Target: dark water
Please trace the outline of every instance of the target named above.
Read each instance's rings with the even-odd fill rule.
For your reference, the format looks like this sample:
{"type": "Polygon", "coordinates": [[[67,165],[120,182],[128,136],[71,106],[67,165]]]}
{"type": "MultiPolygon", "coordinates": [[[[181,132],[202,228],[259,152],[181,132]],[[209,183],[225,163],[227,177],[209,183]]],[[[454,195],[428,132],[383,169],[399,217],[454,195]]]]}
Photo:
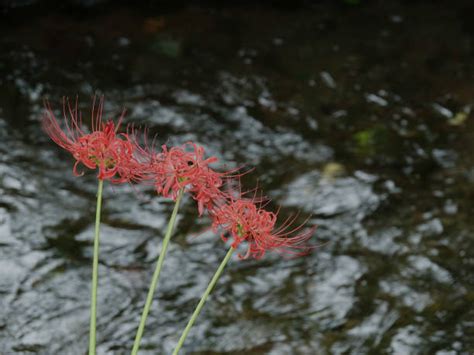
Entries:
{"type": "MultiPolygon", "coordinates": [[[[93,221],[96,183],[93,173],[77,179],[72,174],[72,158],[51,143],[39,127],[43,98],[47,97],[59,108],[62,95],[79,96],[85,113],[95,92],[106,94],[106,111],[115,116],[124,106],[128,111],[127,121],[145,125],[165,143],[197,142],[231,166],[246,164],[256,169],[246,180],[252,187],[257,179],[276,205],[283,205],[282,217],[297,211],[313,215],[309,225],[319,224],[316,241],[329,243],[309,257],[287,261],[272,255],[259,262],[233,260],[188,339],[183,354],[474,354],[474,207],[474,124],[471,112],[474,102],[474,8],[467,0],[448,5],[444,2],[374,2],[351,5],[333,1],[291,8],[247,4],[233,7],[176,6],[172,8],[104,6],[61,9],[36,6],[3,13],[0,26],[0,354],[84,354],[87,349],[93,221]]],[[[100,273],[98,337],[99,354],[128,354],[172,203],[154,197],[152,190],[107,186],[105,194],[100,273]]],[[[210,221],[197,218],[194,202],[186,200],[171,247],[143,341],[142,354],[169,354],[191,312],[227,248],[216,235],[206,231],[210,221]]]]}

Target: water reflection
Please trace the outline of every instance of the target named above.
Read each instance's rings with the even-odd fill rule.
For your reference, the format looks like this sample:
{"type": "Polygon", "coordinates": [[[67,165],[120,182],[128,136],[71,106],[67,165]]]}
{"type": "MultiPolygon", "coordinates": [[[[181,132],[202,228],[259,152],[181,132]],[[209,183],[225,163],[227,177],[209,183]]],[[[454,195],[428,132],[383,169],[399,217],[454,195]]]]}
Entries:
{"type": "MultiPolygon", "coordinates": [[[[44,95],[57,102],[62,95],[80,95],[84,111],[88,110],[88,97],[98,90],[107,94],[106,112],[118,113],[124,105],[128,110],[127,123],[144,124],[164,143],[179,144],[192,139],[233,167],[247,164],[256,170],[246,181],[254,185],[256,177],[285,215],[297,211],[313,214],[309,223],[318,225],[318,241],[328,243],[311,257],[289,261],[273,255],[259,262],[234,260],[189,337],[187,354],[306,354],[323,353],[466,354],[474,352],[471,202],[473,176],[471,104],[472,96],[471,32],[465,30],[462,1],[448,9],[439,4],[343,5],[321,3],[285,10],[266,7],[205,8],[188,6],[171,9],[109,7],[80,18],[52,8],[33,14],[33,7],[9,13],[8,26],[2,23],[0,63],[0,331],[0,353],[83,354],[87,343],[92,222],[96,183],[93,175],[74,179],[70,158],[51,144],[38,125],[44,95]]],[[[100,354],[127,354],[131,346],[151,271],[158,252],[170,203],[154,196],[150,188],[108,187],[105,193],[100,275],[98,340],[100,354]]],[[[210,222],[204,218],[197,221],[193,201],[185,201],[163,274],[163,281],[152,309],[143,343],[143,354],[170,353],[182,328],[225,250],[219,238],[206,229],[210,222]]]]}

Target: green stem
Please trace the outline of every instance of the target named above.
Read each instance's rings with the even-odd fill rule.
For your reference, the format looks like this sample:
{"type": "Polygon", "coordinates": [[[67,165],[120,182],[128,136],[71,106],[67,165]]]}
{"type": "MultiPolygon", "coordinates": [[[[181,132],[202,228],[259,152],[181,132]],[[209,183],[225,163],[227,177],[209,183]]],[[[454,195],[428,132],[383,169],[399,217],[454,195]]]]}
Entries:
{"type": "Polygon", "coordinates": [[[212,278],[208,286],[200,300],[189,321],[180,338],[176,347],[173,352],[173,355],[178,355],[179,352],[188,334],[194,323],[201,311],[210,294],[217,282],[230,258],[235,250],[235,248],[231,247],[212,278]]]}
{"type": "Polygon", "coordinates": [[[91,300],[90,323],[89,346],[89,355],[95,355],[96,351],[96,325],[97,303],[98,270],[99,248],[100,225],[101,213],[102,198],[103,184],[103,180],[99,179],[98,186],[96,209],[95,232],[94,240],[93,259],[92,281],[91,300]]]}
{"type": "Polygon", "coordinates": [[[148,314],[153,300],[153,296],[158,282],[162,267],[165,257],[168,246],[174,227],[179,207],[183,194],[184,190],[182,188],[178,194],[174,208],[170,219],[168,225],[165,237],[164,238],[161,250],[154,273],[152,279],[143,311],[140,322],[135,339],[134,344],[132,351],[132,355],[137,355],[140,345],[141,340],[144,330],[148,314]]]}

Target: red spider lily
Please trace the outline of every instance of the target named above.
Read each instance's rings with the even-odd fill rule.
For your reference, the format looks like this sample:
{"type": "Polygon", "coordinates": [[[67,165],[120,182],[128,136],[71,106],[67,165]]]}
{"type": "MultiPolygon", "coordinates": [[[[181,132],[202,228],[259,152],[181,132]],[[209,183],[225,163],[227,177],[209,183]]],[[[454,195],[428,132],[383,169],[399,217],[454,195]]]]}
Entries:
{"type": "Polygon", "coordinates": [[[103,100],[102,98],[96,108],[94,97],[92,108],[92,133],[86,133],[83,129],[82,116],[78,109],[78,103],[73,107],[64,98],[63,105],[63,112],[65,129],[62,129],[49,104],[45,103],[46,109],[42,123],[44,129],[53,141],[61,147],[71,153],[76,160],[73,171],[76,176],[83,175],[77,171],[79,163],[90,169],[98,169],[98,180],[109,180],[114,183],[120,183],[140,180],[142,175],[141,170],[143,165],[135,158],[136,146],[127,133],[117,133],[123,118],[123,113],[116,124],[110,119],[105,124],[102,120],[103,100]]]}
{"type": "Polygon", "coordinates": [[[287,219],[280,227],[274,228],[277,220],[278,213],[269,212],[262,208],[262,200],[240,198],[236,199],[232,199],[227,203],[214,210],[212,215],[213,219],[212,227],[215,231],[222,230],[221,238],[226,241],[225,233],[229,233],[233,240],[231,246],[236,249],[244,240],[249,245],[245,255],[238,255],[242,260],[251,257],[258,259],[262,258],[267,251],[276,251],[282,254],[290,254],[294,256],[300,256],[306,254],[316,246],[307,243],[314,233],[315,227],[302,231],[301,230],[306,222],[296,227],[291,227],[296,217],[287,219]]]}
{"type": "Polygon", "coordinates": [[[198,203],[198,207],[199,215],[202,215],[206,208],[212,210],[218,201],[225,201],[226,195],[221,189],[226,179],[230,177],[229,172],[223,173],[218,172],[212,169],[209,165],[218,161],[216,157],[205,158],[205,149],[190,142],[182,146],[177,146],[170,148],[163,145],[160,153],[150,153],[150,150],[142,151],[142,154],[147,154],[150,158],[151,163],[148,169],[149,175],[153,181],[157,192],[165,197],[169,197],[176,199],[179,191],[184,188],[198,203]]]}

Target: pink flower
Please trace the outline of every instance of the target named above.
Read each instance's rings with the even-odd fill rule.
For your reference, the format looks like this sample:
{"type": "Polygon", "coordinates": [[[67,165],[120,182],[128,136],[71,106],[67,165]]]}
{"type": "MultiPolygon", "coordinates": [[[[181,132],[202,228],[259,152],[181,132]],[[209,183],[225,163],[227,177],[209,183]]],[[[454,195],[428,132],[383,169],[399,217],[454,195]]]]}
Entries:
{"type": "Polygon", "coordinates": [[[98,180],[109,180],[114,183],[120,183],[140,180],[142,175],[141,170],[143,165],[135,158],[136,146],[127,133],[117,133],[123,118],[123,113],[116,124],[110,119],[105,124],[102,120],[103,100],[102,98],[96,108],[94,97],[92,108],[92,133],[86,133],[83,129],[82,116],[78,109],[77,99],[75,107],[71,107],[69,102],[63,101],[64,129],[62,129],[52,110],[50,105],[46,103],[46,111],[43,118],[42,124],[45,131],[55,143],[72,154],[76,161],[73,170],[75,175],[83,175],[77,171],[79,163],[90,169],[98,169],[98,180]]]}
{"type": "Polygon", "coordinates": [[[302,231],[304,224],[294,227],[290,227],[295,218],[288,218],[280,227],[275,228],[278,213],[266,211],[262,206],[262,202],[254,199],[250,199],[239,198],[229,200],[229,202],[215,209],[212,214],[213,220],[212,228],[216,231],[222,230],[221,238],[226,241],[225,233],[228,233],[232,239],[232,247],[237,248],[241,243],[246,242],[248,246],[245,256],[239,255],[240,258],[245,259],[251,257],[258,259],[262,258],[267,251],[274,251],[284,254],[289,254],[294,256],[298,256],[306,254],[316,246],[308,244],[308,240],[312,237],[315,227],[302,231]]]}
{"type": "Polygon", "coordinates": [[[224,182],[227,177],[227,173],[219,173],[212,169],[209,165],[218,161],[216,157],[205,158],[205,153],[204,148],[200,147],[193,143],[189,142],[182,146],[178,146],[170,148],[163,145],[160,153],[147,153],[151,158],[151,163],[149,169],[150,177],[153,181],[157,192],[165,197],[169,197],[176,199],[179,191],[184,188],[197,202],[200,216],[206,208],[212,210],[217,202],[225,200],[226,194],[220,190],[224,182]]]}

